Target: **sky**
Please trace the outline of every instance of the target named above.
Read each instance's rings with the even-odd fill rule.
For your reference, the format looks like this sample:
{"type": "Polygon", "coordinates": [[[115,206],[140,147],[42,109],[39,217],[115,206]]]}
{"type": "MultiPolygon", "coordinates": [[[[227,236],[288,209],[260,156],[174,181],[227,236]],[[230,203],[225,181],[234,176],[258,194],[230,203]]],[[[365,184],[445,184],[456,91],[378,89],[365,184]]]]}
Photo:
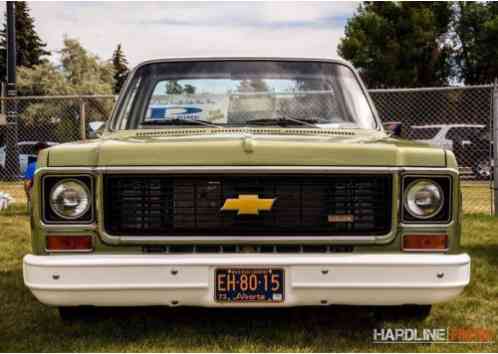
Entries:
{"type": "MultiPolygon", "coordinates": [[[[147,59],[177,57],[242,56],[279,56],[337,58],[337,45],[344,32],[344,27],[348,18],[352,16],[359,3],[351,2],[173,2],[29,2],[36,29],[51,51],[55,52],[61,48],[64,35],[79,39],[83,46],[103,59],[109,59],[117,44],[121,43],[131,67],[147,59]]],[[[5,1],[1,10],[5,12],[5,1]]],[[[57,63],[57,53],[53,59],[57,63]]]]}

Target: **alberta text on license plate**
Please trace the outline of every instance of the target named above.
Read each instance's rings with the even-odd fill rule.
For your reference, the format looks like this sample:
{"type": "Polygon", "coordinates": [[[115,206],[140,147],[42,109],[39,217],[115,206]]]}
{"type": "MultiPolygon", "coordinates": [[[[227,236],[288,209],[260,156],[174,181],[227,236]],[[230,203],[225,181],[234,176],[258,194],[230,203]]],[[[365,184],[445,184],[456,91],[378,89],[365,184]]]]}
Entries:
{"type": "Polygon", "coordinates": [[[283,269],[239,269],[217,269],[215,272],[215,300],[221,302],[282,302],[284,299],[284,273],[283,269]]]}

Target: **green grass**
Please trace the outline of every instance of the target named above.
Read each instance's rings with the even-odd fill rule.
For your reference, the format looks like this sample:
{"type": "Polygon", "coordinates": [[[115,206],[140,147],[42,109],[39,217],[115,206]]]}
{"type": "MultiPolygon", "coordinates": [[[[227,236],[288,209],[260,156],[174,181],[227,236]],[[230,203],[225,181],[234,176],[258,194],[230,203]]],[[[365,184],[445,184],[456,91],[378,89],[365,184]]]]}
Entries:
{"type": "Polygon", "coordinates": [[[447,303],[435,305],[431,316],[422,323],[406,322],[377,322],[367,309],[355,307],[306,308],[278,310],[221,311],[214,309],[150,308],[108,309],[89,319],[67,324],[59,319],[56,309],[40,304],[23,285],[22,272],[22,258],[30,249],[28,217],[21,203],[0,215],[0,352],[47,352],[118,352],[122,351],[135,352],[191,351],[198,352],[254,352],[269,351],[282,352],[379,351],[405,352],[410,351],[437,352],[460,351],[498,351],[498,344],[372,344],[372,328],[390,327],[401,328],[483,328],[498,332],[498,219],[490,216],[478,215],[466,216],[464,222],[463,246],[472,258],[472,278],[470,286],[456,299],[447,303]]]}
{"type": "Polygon", "coordinates": [[[493,201],[491,185],[489,181],[462,181],[461,186],[463,197],[463,209],[465,213],[477,213],[490,214],[492,209],[492,205],[493,201]]]}

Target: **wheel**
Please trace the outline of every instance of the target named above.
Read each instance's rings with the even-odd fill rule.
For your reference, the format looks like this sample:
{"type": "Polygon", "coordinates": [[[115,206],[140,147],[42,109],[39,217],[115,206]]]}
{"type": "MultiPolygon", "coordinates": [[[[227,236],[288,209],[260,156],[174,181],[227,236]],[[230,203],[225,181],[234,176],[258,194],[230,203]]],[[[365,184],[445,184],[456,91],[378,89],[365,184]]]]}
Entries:
{"type": "Polygon", "coordinates": [[[419,321],[423,321],[424,320],[430,315],[432,307],[432,305],[404,305],[406,306],[402,306],[402,315],[403,315],[405,319],[411,319],[419,321]]]}
{"type": "Polygon", "coordinates": [[[59,307],[58,309],[60,318],[64,321],[73,321],[85,318],[88,314],[88,309],[84,307],[79,306],[75,306],[73,307],[59,307]]]}
{"type": "Polygon", "coordinates": [[[404,305],[402,306],[381,306],[376,308],[376,318],[383,320],[407,320],[422,321],[426,319],[430,314],[433,305],[404,305]]]}
{"type": "Polygon", "coordinates": [[[491,164],[489,160],[484,160],[480,161],[475,165],[474,172],[477,179],[485,180],[489,180],[491,177],[492,172],[492,168],[491,164]]]}

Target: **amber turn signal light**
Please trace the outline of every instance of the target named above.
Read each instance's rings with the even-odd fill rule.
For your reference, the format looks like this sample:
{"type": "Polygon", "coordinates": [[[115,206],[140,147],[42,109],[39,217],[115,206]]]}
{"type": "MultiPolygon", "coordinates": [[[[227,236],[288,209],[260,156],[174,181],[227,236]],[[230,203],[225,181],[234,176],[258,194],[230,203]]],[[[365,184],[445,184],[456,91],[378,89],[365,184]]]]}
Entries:
{"type": "Polygon", "coordinates": [[[442,250],[446,250],[448,247],[448,235],[444,234],[437,235],[405,235],[403,239],[403,243],[402,247],[404,251],[421,251],[442,250]]]}
{"type": "Polygon", "coordinates": [[[47,238],[47,251],[71,251],[75,250],[82,251],[87,251],[92,250],[92,241],[91,236],[63,236],[59,235],[55,236],[50,234],[47,238]]]}

